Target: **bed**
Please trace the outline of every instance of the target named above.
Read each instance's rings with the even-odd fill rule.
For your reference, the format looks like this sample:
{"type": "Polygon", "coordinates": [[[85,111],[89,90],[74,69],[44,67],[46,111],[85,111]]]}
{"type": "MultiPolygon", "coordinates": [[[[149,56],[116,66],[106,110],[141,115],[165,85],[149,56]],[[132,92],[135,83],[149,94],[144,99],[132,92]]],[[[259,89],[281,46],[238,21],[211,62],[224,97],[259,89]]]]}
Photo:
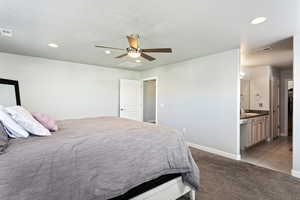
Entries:
{"type": "Polygon", "coordinates": [[[0,200],[54,200],[78,200],[131,199],[136,200],[147,199],[151,200],[166,199],[174,200],[188,193],[193,200],[195,192],[199,187],[199,171],[186,144],[180,132],[167,127],[114,117],[100,117],[80,119],[66,120],[58,122],[60,130],[49,137],[32,137],[25,139],[12,139],[6,152],[0,156],[0,200]]]}

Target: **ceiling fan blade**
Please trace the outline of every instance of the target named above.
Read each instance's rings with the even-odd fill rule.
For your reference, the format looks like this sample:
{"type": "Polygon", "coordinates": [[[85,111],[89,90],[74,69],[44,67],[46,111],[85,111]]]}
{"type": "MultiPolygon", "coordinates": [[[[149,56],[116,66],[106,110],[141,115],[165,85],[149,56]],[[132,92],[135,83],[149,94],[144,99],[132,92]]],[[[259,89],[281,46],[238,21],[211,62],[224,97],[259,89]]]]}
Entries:
{"type": "Polygon", "coordinates": [[[95,47],[100,48],[110,49],[119,50],[127,50],[125,49],[118,48],[103,46],[99,45],[95,45],[95,47]]]}
{"type": "Polygon", "coordinates": [[[138,49],[138,40],[137,39],[130,36],[127,36],[128,41],[131,48],[138,49]]]}
{"type": "Polygon", "coordinates": [[[127,53],[120,55],[114,58],[120,58],[124,57],[128,55],[128,53],[127,53]]]}
{"type": "Polygon", "coordinates": [[[153,53],[151,52],[155,53],[172,53],[172,49],[170,48],[156,48],[152,49],[142,49],[142,53],[143,52],[153,53]]]}
{"type": "Polygon", "coordinates": [[[144,53],[141,53],[141,57],[142,57],[148,60],[148,61],[152,61],[156,59],[155,58],[144,53]]]}

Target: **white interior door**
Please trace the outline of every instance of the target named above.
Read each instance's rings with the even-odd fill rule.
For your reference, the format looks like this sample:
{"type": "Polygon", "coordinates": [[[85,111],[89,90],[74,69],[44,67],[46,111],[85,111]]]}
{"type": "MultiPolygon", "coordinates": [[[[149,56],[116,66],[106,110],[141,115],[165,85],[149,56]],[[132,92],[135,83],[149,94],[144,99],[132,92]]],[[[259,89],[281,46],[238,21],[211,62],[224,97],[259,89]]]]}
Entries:
{"type": "Polygon", "coordinates": [[[141,121],[141,99],[140,95],[141,89],[141,82],[137,80],[131,80],[121,79],[120,82],[120,117],[122,118],[126,118],[141,121]]]}

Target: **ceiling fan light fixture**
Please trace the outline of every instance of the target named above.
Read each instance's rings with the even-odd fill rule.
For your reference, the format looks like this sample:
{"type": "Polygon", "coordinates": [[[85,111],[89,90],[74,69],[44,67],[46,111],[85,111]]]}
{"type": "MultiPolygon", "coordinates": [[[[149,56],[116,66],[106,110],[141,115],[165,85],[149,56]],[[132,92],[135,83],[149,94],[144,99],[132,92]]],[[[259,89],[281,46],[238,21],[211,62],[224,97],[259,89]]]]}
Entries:
{"type": "Polygon", "coordinates": [[[125,50],[126,52],[114,58],[119,59],[127,56],[134,59],[136,63],[143,62],[137,58],[143,57],[142,58],[147,60],[148,61],[153,61],[157,59],[147,54],[150,53],[172,53],[172,49],[170,48],[153,48],[141,49],[139,46],[138,39],[139,41],[139,35],[137,34],[133,34],[128,36],[127,35],[128,44],[129,42],[129,47],[125,49],[106,46],[100,45],[95,45],[95,47],[100,48],[106,49],[108,50],[104,52],[107,54],[108,54],[111,52],[107,49],[119,50],[123,51],[125,50]]]}
{"type": "Polygon", "coordinates": [[[131,51],[133,52],[128,52],[128,55],[133,58],[137,58],[141,56],[141,53],[139,52],[131,51]]]}

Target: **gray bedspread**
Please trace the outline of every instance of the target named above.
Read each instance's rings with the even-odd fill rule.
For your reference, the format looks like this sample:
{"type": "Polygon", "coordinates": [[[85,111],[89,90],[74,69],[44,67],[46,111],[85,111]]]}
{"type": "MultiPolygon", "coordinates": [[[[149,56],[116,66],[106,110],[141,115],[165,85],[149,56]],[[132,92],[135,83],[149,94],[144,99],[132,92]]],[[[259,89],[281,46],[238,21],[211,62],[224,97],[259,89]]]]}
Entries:
{"type": "Polygon", "coordinates": [[[110,117],[101,117],[76,120],[65,120],[59,122],[60,130],[49,137],[31,137],[27,139],[15,139],[11,141],[6,153],[0,155],[0,200],[103,200],[118,196],[136,186],[165,174],[182,173],[184,182],[197,189],[199,185],[199,171],[185,143],[182,134],[170,128],[125,119],[110,117]]]}

